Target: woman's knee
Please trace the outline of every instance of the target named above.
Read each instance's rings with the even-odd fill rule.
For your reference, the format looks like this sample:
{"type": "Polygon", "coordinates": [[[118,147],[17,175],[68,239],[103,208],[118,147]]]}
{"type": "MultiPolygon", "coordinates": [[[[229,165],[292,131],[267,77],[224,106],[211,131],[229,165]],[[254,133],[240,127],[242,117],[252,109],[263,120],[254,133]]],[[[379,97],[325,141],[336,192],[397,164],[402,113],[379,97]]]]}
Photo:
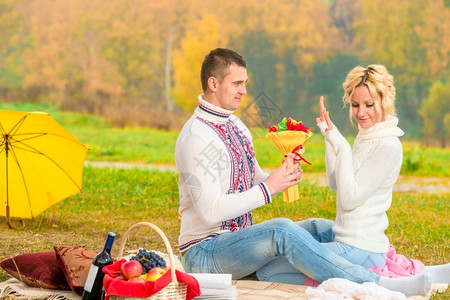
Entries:
{"type": "Polygon", "coordinates": [[[286,218],[277,218],[270,221],[272,222],[267,224],[273,234],[273,240],[283,243],[287,242],[290,243],[294,240],[300,241],[304,240],[308,240],[312,239],[312,235],[308,231],[303,228],[298,226],[296,222],[286,218]]]}
{"type": "Polygon", "coordinates": [[[268,221],[264,222],[267,229],[271,232],[273,236],[272,235],[273,240],[284,241],[289,238],[293,236],[297,236],[297,237],[305,235],[309,235],[309,233],[304,229],[300,227],[293,221],[289,219],[285,218],[275,218],[277,219],[272,219],[268,221]]]}
{"type": "Polygon", "coordinates": [[[317,228],[330,228],[334,225],[334,221],[328,219],[318,218],[309,218],[309,219],[299,222],[301,224],[305,224],[304,226],[312,227],[317,228]]]}
{"type": "Polygon", "coordinates": [[[332,229],[334,223],[332,220],[317,218],[311,218],[306,220],[298,222],[297,225],[301,227],[307,231],[317,240],[321,242],[330,242],[334,241],[334,235],[332,229]]]}
{"type": "Polygon", "coordinates": [[[269,225],[273,228],[285,228],[290,227],[295,225],[295,222],[287,218],[276,218],[266,221],[266,223],[271,224],[269,225]]]}

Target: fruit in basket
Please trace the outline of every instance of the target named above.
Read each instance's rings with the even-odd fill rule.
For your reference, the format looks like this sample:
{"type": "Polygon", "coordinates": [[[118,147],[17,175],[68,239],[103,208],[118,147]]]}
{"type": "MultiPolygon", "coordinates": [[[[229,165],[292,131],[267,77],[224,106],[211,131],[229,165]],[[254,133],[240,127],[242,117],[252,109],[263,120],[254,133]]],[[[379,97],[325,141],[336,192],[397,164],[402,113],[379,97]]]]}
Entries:
{"type": "Polygon", "coordinates": [[[153,251],[148,251],[145,249],[140,248],[138,253],[134,256],[132,256],[130,260],[134,260],[140,262],[143,268],[144,273],[148,272],[153,268],[157,267],[164,268],[167,266],[165,260],[159,255],[153,251]]]}
{"type": "Polygon", "coordinates": [[[121,275],[127,280],[133,277],[139,277],[143,272],[143,268],[141,264],[137,261],[133,260],[125,262],[121,266],[121,275]]]}
{"type": "MultiPolygon", "coordinates": [[[[166,272],[170,272],[171,271],[171,267],[169,266],[163,268],[166,272]]],[[[175,267],[176,270],[181,271],[181,269],[177,267],[175,267]]]]}
{"type": "Polygon", "coordinates": [[[143,278],[139,276],[140,277],[132,277],[128,279],[128,282],[139,283],[145,283],[146,281],[147,280],[143,278]]]}
{"type": "Polygon", "coordinates": [[[147,281],[155,281],[165,274],[166,272],[167,271],[162,268],[158,267],[153,267],[147,274],[147,281]]]}

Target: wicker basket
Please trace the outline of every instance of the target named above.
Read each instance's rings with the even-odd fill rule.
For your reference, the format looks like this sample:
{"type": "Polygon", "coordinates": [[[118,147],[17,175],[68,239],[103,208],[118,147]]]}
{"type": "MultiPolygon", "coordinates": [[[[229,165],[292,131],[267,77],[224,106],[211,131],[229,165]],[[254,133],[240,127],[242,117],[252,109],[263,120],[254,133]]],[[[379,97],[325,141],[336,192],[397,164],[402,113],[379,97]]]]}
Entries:
{"type": "Polygon", "coordinates": [[[165,287],[161,290],[147,298],[132,297],[126,296],[115,296],[111,295],[110,298],[112,300],[121,300],[144,299],[155,300],[164,299],[168,299],[185,300],[187,292],[187,285],[183,282],[178,282],[175,271],[175,262],[172,249],[168,240],[163,231],[155,225],[151,223],[147,222],[140,222],[130,227],[126,232],[120,245],[119,252],[119,257],[122,257],[126,241],[134,229],[141,227],[149,227],[156,231],[160,236],[163,240],[167,250],[170,263],[171,271],[171,275],[172,281],[165,287]]]}

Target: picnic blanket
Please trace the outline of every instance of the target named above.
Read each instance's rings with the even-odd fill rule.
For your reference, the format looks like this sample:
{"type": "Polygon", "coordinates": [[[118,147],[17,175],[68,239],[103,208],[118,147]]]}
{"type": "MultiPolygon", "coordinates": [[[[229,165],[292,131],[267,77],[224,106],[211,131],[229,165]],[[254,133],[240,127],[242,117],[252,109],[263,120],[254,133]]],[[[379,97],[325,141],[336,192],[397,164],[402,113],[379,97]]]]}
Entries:
{"type": "Polygon", "coordinates": [[[82,297],[69,290],[62,290],[46,289],[31,287],[18,280],[14,278],[12,278],[0,283],[0,299],[25,299],[48,300],[80,300],[82,297]]]}
{"type": "MultiPolygon", "coordinates": [[[[284,284],[249,280],[236,280],[232,282],[236,286],[238,294],[238,300],[281,300],[285,299],[294,300],[303,300],[312,299],[307,297],[306,293],[307,289],[315,290],[318,289],[299,285],[284,284]]],[[[0,283],[0,300],[11,296],[11,299],[25,299],[48,300],[81,300],[80,296],[71,291],[65,290],[53,290],[36,288],[28,286],[14,278],[0,283]]],[[[408,300],[425,300],[429,299],[431,294],[437,291],[442,291],[446,289],[447,285],[433,285],[431,291],[425,296],[414,296],[406,298],[408,300]]],[[[314,293],[310,295],[319,299],[314,293]]]]}

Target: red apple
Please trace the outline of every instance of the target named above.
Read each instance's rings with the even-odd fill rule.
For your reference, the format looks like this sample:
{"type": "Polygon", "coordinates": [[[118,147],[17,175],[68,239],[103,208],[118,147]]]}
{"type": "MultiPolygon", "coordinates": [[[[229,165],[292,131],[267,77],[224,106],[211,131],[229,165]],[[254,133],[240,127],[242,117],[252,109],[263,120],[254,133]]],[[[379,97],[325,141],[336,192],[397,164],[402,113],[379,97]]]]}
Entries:
{"type": "Polygon", "coordinates": [[[139,283],[144,283],[147,281],[144,278],[140,277],[130,277],[132,278],[128,279],[128,282],[139,283]]]}
{"type": "Polygon", "coordinates": [[[147,281],[155,281],[160,278],[160,277],[166,273],[166,270],[162,269],[164,268],[157,267],[153,267],[147,274],[147,281]]]}
{"type": "Polygon", "coordinates": [[[127,280],[133,277],[138,277],[142,274],[143,270],[143,268],[139,261],[133,260],[131,261],[125,262],[121,267],[121,275],[127,280]]]}

